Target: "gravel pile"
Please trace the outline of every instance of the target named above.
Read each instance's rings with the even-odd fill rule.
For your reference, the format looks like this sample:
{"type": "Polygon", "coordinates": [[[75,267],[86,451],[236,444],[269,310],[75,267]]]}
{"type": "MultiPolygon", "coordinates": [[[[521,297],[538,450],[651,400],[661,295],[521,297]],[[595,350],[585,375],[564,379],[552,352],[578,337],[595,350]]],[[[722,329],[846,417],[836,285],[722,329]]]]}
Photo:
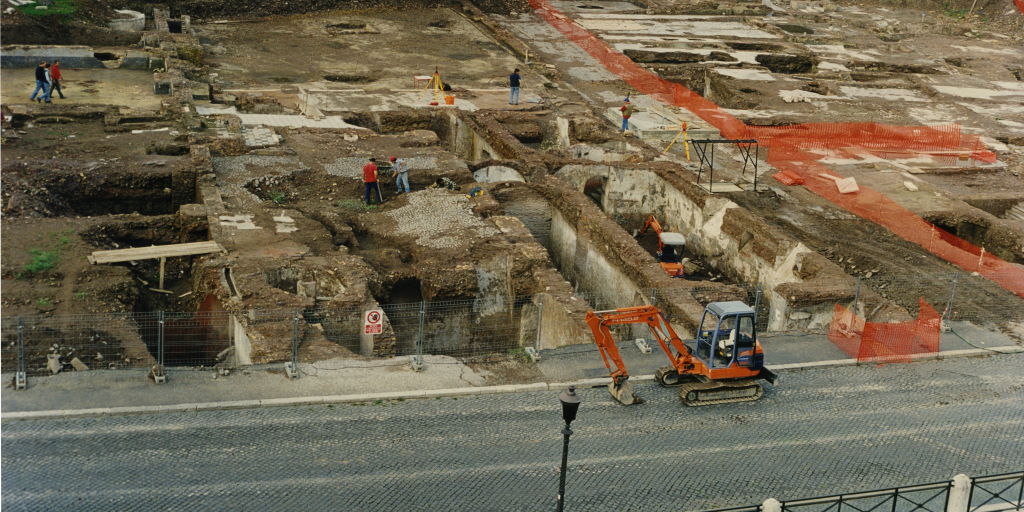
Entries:
{"type": "Polygon", "coordinates": [[[473,238],[484,238],[499,234],[498,230],[475,216],[471,209],[469,201],[465,196],[440,189],[425,189],[408,195],[408,204],[400,208],[386,212],[385,215],[395,220],[397,224],[396,231],[401,234],[416,236],[417,243],[424,246],[439,249],[452,249],[466,245],[467,240],[473,238]]]}

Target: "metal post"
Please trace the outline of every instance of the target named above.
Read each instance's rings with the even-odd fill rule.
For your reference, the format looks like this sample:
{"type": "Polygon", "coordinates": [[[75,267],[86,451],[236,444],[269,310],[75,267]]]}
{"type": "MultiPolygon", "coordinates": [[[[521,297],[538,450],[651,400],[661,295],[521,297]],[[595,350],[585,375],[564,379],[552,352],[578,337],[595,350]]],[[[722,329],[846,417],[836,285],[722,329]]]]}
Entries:
{"type": "Polygon", "coordinates": [[[950,292],[946,307],[941,320],[944,325],[951,319],[952,311],[956,295],[959,277],[959,273],[954,273],[950,288],[950,292]]]}
{"type": "Polygon", "coordinates": [[[165,311],[158,311],[158,323],[156,363],[151,370],[150,376],[156,384],[161,384],[166,382],[164,353],[165,349],[165,311]]]}
{"type": "Polygon", "coordinates": [[[565,484],[567,468],[567,456],[570,436],[573,433],[567,423],[562,432],[564,441],[563,446],[558,497],[557,504],[557,511],[562,512],[564,509],[565,484]]]}
{"type": "Polygon", "coordinates": [[[15,379],[15,390],[26,389],[27,385],[25,358],[24,321],[23,318],[19,316],[17,319],[17,367],[15,379]]]}
{"type": "Polygon", "coordinates": [[[754,192],[758,191],[757,187],[758,181],[758,171],[759,149],[759,144],[755,144],[755,148],[754,171],[754,192]]]}
{"type": "Polygon", "coordinates": [[[762,291],[759,285],[755,290],[754,307],[753,306],[754,314],[754,326],[757,330],[757,326],[759,317],[759,308],[761,300],[762,295],[762,291]]]}
{"type": "Polygon", "coordinates": [[[165,341],[165,311],[159,311],[158,326],[158,363],[161,367],[164,366],[165,360],[165,349],[164,345],[165,341]]]}
{"type": "Polygon", "coordinates": [[[711,154],[709,168],[709,183],[708,192],[713,194],[713,183],[714,161],[715,145],[711,143],[711,154]]]}
{"type": "Polygon", "coordinates": [[[654,306],[658,305],[657,304],[657,288],[651,288],[650,291],[650,304],[654,306]]]}
{"type": "Polygon", "coordinates": [[[423,361],[423,339],[425,327],[426,302],[421,300],[418,317],[418,328],[415,343],[415,353],[412,358],[411,364],[413,371],[422,371],[424,366],[423,361]]]}
{"type": "Polygon", "coordinates": [[[538,298],[537,309],[537,324],[535,338],[534,350],[539,351],[541,343],[543,321],[544,301],[543,294],[538,298]]]}
{"type": "Polygon", "coordinates": [[[292,333],[291,356],[291,360],[285,364],[285,370],[286,376],[290,379],[298,378],[297,363],[297,358],[299,343],[299,331],[300,319],[302,318],[300,313],[296,313],[292,319],[292,333]]]}
{"type": "Polygon", "coordinates": [[[856,312],[858,308],[857,307],[858,305],[861,286],[861,278],[857,276],[855,286],[855,293],[851,308],[852,311],[856,312]]]}

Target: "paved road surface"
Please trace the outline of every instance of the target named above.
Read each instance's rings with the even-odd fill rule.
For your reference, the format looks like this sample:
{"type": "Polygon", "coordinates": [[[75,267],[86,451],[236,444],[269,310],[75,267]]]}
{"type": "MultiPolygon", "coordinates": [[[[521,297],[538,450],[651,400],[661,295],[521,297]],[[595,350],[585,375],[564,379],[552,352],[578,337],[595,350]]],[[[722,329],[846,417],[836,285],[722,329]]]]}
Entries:
{"type": "MultiPolygon", "coordinates": [[[[376,404],[259,409],[54,420],[4,422],[2,436],[2,503],[4,510],[510,510],[553,510],[560,446],[558,401],[551,392],[376,404]]],[[[755,503],[769,496],[786,499],[942,480],[960,472],[979,476],[1024,468],[1024,354],[899,365],[842,368],[783,373],[783,381],[760,402],[686,409],[671,391],[648,384],[638,388],[649,403],[631,407],[616,406],[602,389],[586,390],[571,447],[567,509],[579,511],[688,510],[755,503]]]]}

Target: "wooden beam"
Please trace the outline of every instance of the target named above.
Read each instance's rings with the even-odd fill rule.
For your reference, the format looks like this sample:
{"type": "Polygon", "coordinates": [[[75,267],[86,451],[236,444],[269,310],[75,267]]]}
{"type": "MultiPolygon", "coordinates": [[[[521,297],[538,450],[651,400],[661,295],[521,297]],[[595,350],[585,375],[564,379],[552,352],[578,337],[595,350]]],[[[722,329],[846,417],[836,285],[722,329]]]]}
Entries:
{"type": "Polygon", "coordinates": [[[201,242],[175,244],[101,251],[95,251],[87,257],[90,263],[94,264],[113,263],[129,261],[206,254],[225,251],[216,241],[205,241],[201,242]]]}

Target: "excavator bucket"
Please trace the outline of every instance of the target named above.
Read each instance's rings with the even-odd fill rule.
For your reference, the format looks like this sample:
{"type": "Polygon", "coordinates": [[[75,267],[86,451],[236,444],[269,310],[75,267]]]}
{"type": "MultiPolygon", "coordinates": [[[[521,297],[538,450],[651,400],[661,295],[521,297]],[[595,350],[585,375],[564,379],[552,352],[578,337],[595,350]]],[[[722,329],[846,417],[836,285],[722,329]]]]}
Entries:
{"type": "Polygon", "coordinates": [[[608,389],[613,398],[621,404],[624,405],[642,404],[645,400],[634,394],[632,382],[627,379],[617,384],[613,383],[609,384],[608,389]]]}

